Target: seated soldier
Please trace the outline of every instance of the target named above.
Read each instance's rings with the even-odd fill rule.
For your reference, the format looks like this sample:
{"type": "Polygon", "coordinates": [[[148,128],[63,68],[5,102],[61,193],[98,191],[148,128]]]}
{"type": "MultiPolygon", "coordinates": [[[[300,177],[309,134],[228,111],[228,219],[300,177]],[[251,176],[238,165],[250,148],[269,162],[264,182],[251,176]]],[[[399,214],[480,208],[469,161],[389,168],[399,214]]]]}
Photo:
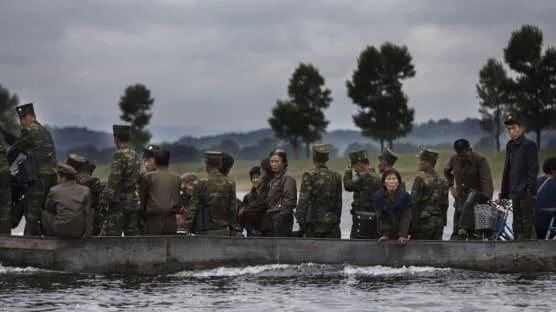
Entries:
{"type": "Polygon", "coordinates": [[[178,233],[186,233],[186,215],[190,205],[194,187],[196,182],[198,179],[196,175],[192,173],[184,173],[181,178],[180,203],[180,210],[176,215],[177,229],[178,233]]]}
{"type": "Polygon", "coordinates": [[[175,174],[169,171],[170,152],[164,150],[159,150],[154,152],[156,170],[146,173],[140,183],[140,193],[141,209],[146,217],[144,227],[144,235],[171,235],[177,233],[176,215],[180,208],[180,196],[181,178],[175,174]]]}
{"type": "Polygon", "coordinates": [[[76,183],[75,177],[77,173],[74,168],[66,164],[58,163],[56,169],[58,181],[58,185],[52,187],[49,191],[45,204],[45,208],[42,214],[42,228],[45,236],[55,236],[63,238],[71,238],[90,237],[92,229],[92,212],[90,206],[90,192],[87,187],[76,183]]]}

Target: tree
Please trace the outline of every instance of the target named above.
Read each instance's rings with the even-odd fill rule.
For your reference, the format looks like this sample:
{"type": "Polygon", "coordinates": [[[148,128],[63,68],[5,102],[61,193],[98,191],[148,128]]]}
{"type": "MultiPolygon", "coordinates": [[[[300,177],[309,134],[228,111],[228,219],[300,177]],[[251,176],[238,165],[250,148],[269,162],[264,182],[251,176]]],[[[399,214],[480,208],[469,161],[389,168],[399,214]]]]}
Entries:
{"type": "Polygon", "coordinates": [[[19,105],[19,97],[15,94],[10,94],[9,90],[0,85],[0,123],[4,124],[7,130],[14,132],[18,127],[18,123],[17,116],[15,108],[19,105]]]}
{"type": "Polygon", "coordinates": [[[406,46],[399,46],[385,41],[378,50],[375,46],[368,46],[358,57],[356,70],[352,73],[352,81],[346,81],[348,95],[359,108],[357,114],[352,116],[356,126],[360,128],[363,135],[372,138],[380,140],[381,150],[386,140],[392,148],[392,142],[397,138],[406,136],[412,129],[412,124],[414,120],[414,109],[408,107],[408,99],[402,89],[402,81],[414,77],[416,73],[411,56],[406,46]]]}
{"type": "Polygon", "coordinates": [[[543,34],[540,28],[530,25],[523,25],[519,30],[513,31],[504,52],[504,58],[509,67],[517,74],[511,83],[508,89],[515,104],[514,108],[524,119],[526,125],[529,130],[535,131],[537,145],[541,147],[541,131],[556,123],[556,51],[555,47],[549,47],[543,52],[543,34]]]}
{"type": "Polygon", "coordinates": [[[298,158],[298,148],[301,142],[305,143],[307,157],[310,157],[310,144],[322,139],[322,134],[326,129],[329,123],[324,114],[324,110],[329,107],[332,100],[330,89],[324,88],[325,80],[320,74],[317,68],[310,64],[300,63],[293,73],[289,81],[288,90],[288,99],[278,101],[269,122],[277,137],[288,140],[294,150],[295,158],[298,158]],[[276,116],[275,112],[283,114],[287,112],[290,114],[287,118],[280,119],[276,116]]]}
{"type": "Polygon", "coordinates": [[[493,58],[489,58],[485,64],[479,72],[479,82],[476,86],[480,107],[479,111],[482,117],[480,124],[482,130],[493,135],[496,145],[497,151],[500,151],[500,135],[502,131],[502,117],[506,110],[509,104],[508,91],[509,79],[502,63],[493,58]]]}
{"type": "Polygon", "coordinates": [[[129,85],[125,90],[124,94],[120,99],[119,106],[122,113],[120,116],[121,120],[130,123],[132,128],[132,143],[136,149],[142,149],[149,141],[151,137],[151,133],[145,129],[149,123],[152,116],[150,112],[152,106],[154,102],[154,98],[151,98],[151,91],[141,84],[129,85]]]}

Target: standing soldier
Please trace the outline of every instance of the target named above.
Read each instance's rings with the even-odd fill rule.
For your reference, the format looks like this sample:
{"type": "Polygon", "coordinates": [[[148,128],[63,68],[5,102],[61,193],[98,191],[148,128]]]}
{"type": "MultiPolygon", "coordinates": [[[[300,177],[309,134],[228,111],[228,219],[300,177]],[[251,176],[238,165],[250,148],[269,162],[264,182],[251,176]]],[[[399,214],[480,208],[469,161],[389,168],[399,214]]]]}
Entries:
{"type": "Polygon", "coordinates": [[[517,240],[536,239],[534,220],[534,212],[537,190],[536,180],[539,172],[538,155],[537,145],[532,141],[525,137],[525,128],[523,122],[518,119],[514,115],[510,114],[506,118],[504,122],[507,131],[511,139],[507,144],[506,149],[506,156],[502,181],[502,186],[500,194],[500,199],[508,199],[512,200],[513,215],[513,223],[512,227],[517,240]]]}
{"type": "MultiPolygon", "coordinates": [[[[233,166],[235,161],[233,157],[230,154],[222,152],[222,158],[221,167],[219,171],[225,176],[227,183],[229,183],[231,188],[232,188],[235,200],[232,201],[231,208],[236,219],[237,220],[239,209],[241,202],[237,197],[236,190],[236,184],[234,180],[229,177],[229,174],[233,166]]],[[[242,229],[236,222],[235,234],[239,237],[241,232],[242,234],[242,229]]]]}
{"type": "Polygon", "coordinates": [[[155,163],[157,169],[149,172],[144,175],[140,182],[139,191],[141,202],[141,210],[145,216],[144,231],[144,235],[175,235],[177,230],[176,215],[180,208],[180,196],[181,178],[169,170],[170,156],[169,151],[161,150],[157,150],[153,152],[155,163]]]}
{"type": "Polygon", "coordinates": [[[326,144],[313,145],[313,162],[315,167],[311,170],[303,173],[298,205],[296,211],[296,218],[300,228],[305,237],[334,238],[341,238],[341,233],[340,226],[342,207],[342,178],[340,174],[331,170],[326,166],[326,162],[329,160],[330,150],[326,144]]]}
{"type": "Polygon", "coordinates": [[[443,177],[438,175],[434,168],[438,160],[439,152],[428,149],[423,149],[419,155],[419,163],[418,170],[423,172],[415,177],[411,194],[414,205],[413,204],[412,239],[437,240],[442,240],[443,230],[446,223],[446,216],[449,203],[448,192],[448,181],[443,177]]]}
{"type": "Polygon", "coordinates": [[[4,138],[4,131],[3,126],[4,125],[0,124],[0,235],[3,234],[11,235],[11,176],[9,168],[9,164],[6,157],[7,147],[4,138]]]}
{"type": "MultiPolygon", "coordinates": [[[[146,171],[140,173],[139,184],[143,178],[146,174],[146,173],[155,171],[157,167],[156,168],[155,156],[155,152],[160,150],[160,146],[149,144],[143,151],[143,156],[142,154],[143,162],[146,171]]],[[[138,229],[138,233],[142,235],[144,232],[144,225],[146,216],[143,214],[145,209],[139,209],[137,221],[138,221],[137,227],[138,229]]],[[[140,206],[143,207],[143,203],[140,203],[140,206]]],[[[141,196],[138,197],[141,198],[141,196]]]]}
{"type": "Polygon", "coordinates": [[[99,236],[102,224],[102,218],[100,212],[99,199],[100,201],[100,195],[103,190],[103,187],[99,178],[92,176],[90,163],[85,157],[75,154],[70,154],[66,160],[66,164],[72,166],[76,171],[76,175],[75,180],[80,184],[88,187],[90,194],[90,207],[93,214],[92,223],[92,236],[99,236]]]}
{"type": "Polygon", "coordinates": [[[379,168],[379,172],[383,174],[386,170],[393,169],[394,166],[398,158],[398,156],[392,151],[388,148],[384,148],[383,152],[378,156],[379,162],[378,166],[379,168]]]}
{"type": "Polygon", "coordinates": [[[383,186],[380,178],[370,166],[367,151],[363,150],[359,150],[349,154],[351,165],[346,168],[343,181],[345,190],[349,192],[353,192],[353,199],[351,212],[353,221],[352,225],[350,239],[373,239],[377,238],[377,221],[375,209],[372,205],[372,196],[383,186]],[[356,177],[353,176],[353,171],[355,171],[356,177]]]}
{"type": "Polygon", "coordinates": [[[140,162],[137,153],[130,146],[131,130],[130,126],[124,125],[113,125],[113,133],[117,150],[114,155],[110,169],[108,180],[101,196],[101,206],[107,210],[105,219],[101,233],[102,236],[121,236],[122,230],[126,236],[133,235],[137,235],[138,199],[137,187],[140,171],[140,162]]]}
{"type": "Polygon", "coordinates": [[[208,174],[207,178],[199,180],[194,190],[190,207],[187,214],[186,225],[187,231],[199,235],[228,236],[236,235],[235,231],[236,221],[235,211],[233,207],[236,200],[236,195],[232,185],[221,172],[222,164],[222,152],[208,151],[204,153],[205,161],[205,169],[208,174]]]}
{"type": "MultiPolygon", "coordinates": [[[[490,167],[487,159],[482,155],[473,151],[468,140],[462,138],[455,141],[453,145],[456,154],[451,157],[444,170],[444,174],[448,182],[450,192],[454,198],[454,204],[453,227],[451,239],[462,239],[472,234],[473,230],[470,225],[465,228],[460,228],[460,222],[463,206],[471,191],[476,191],[483,195],[485,198],[492,199],[493,193],[493,181],[490,167]]],[[[470,212],[466,210],[467,220],[474,220],[474,212],[471,208],[470,212]]]]}
{"type": "Polygon", "coordinates": [[[16,159],[17,155],[21,153],[25,155],[32,161],[37,173],[35,181],[29,184],[25,194],[27,208],[25,212],[26,226],[25,224],[24,235],[41,236],[41,227],[40,225],[41,215],[49,188],[57,184],[57,176],[55,171],[56,163],[56,155],[54,143],[50,132],[36,120],[33,104],[30,103],[16,107],[22,128],[19,138],[12,136],[6,136],[7,143],[11,145],[10,150],[7,155],[7,159],[16,159]]]}

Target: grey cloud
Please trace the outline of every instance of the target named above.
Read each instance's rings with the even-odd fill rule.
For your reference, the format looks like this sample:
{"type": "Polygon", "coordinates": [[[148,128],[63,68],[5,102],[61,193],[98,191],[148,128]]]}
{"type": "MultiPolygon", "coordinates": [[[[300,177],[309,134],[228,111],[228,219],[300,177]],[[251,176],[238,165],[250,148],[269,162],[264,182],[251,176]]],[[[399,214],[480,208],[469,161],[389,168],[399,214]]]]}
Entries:
{"type": "Polygon", "coordinates": [[[546,42],[554,43],[556,38],[555,6],[552,1],[541,0],[527,3],[520,1],[361,1],[351,0],[293,1],[220,0],[206,1],[113,1],[105,0],[61,1],[5,1],[0,12],[0,35],[6,48],[0,49],[0,82],[26,100],[34,101],[43,122],[62,125],[77,124],[106,129],[118,119],[117,103],[126,85],[138,82],[144,83],[151,89],[156,100],[152,123],[158,126],[169,125],[212,132],[230,130],[243,131],[267,126],[268,115],[277,98],[285,96],[288,79],[298,62],[310,62],[316,65],[325,77],[335,101],[327,113],[333,128],[353,128],[351,116],[357,109],[346,96],[345,83],[355,66],[357,56],[368,45],[378,45],[387,40],[408,46],[416,64],[417,76],[406,83],[405,87],[419,121],[442,117],[457,119],[476,115],[475,85],[479,68],[489,56],[500,57],[511,31],[526,23],[532,23],[544,28],[546,42]]]}

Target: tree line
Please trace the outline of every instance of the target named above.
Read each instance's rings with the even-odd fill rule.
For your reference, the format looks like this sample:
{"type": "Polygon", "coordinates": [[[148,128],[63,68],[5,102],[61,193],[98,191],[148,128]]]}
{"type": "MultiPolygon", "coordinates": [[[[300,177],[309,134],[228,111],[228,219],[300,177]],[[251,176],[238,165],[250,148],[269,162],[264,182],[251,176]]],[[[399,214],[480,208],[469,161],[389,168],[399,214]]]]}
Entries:
{"type": "MultiPolygon", "coordinates": [[[[543,33],[539,27],[524,24],[520,29],[513,31],[503,53],[505,64],[495,58],[489,58],[479,72],[476,88],[482,129],[496,140],[497,150],[500,150],[500,138],[503,115],[514,111],[523,117],[528,128],[536,133],[537,145],[541,146],[541,130],[556,126],[556,48],[544,46],[543,33]]],[[[412,56],[406,46],[387,42],[377,46],[367,46],[360,54],[350,79],[345,83],[348,96],[357,107],[357,113],[351,117],[363,136],[379,141],[381,151],[387,143],[390,148],[396,147],[394,141],[409,134],[413,128],[415,110],[408,105],[409,98],[403,90],[403,81],[417,76],[412,56]]],[[[305,146],[305,156],[309,157],[310,145],[321,140],[329,124],[324,111],[333,103],[331,90],[325,86],[325,79],[314,65],[309,63],[299,63],[289,80],[286,98],[277,100],[268,120],[276,138],[282,141],[273,142],[271,148],[281,144],[291,150],[295,158],[299,158],[299,150],[305,146]]],[[[120,119],[132,127],[132,143],[139,151],[151,140],[151,134],[147,127],[152,117],[152,108],[155,101],[150,90],[143,84],[137,83],[126,87],[117,104],[121,112],[120,119]]],[[[19,104],[19,97],[0,85],[0,120],[10,129],[17,130],[18,125],[14,108],[19,104]]],[[[231,142],[222,142],[222,149],[232,149],[235,156],[257,154],[254,150],[266,147],[269,142],[236,149],[231,142]]],[[[199,156],[188,145],[173,145],[188,149],[188,155],[199,156]]]]}

